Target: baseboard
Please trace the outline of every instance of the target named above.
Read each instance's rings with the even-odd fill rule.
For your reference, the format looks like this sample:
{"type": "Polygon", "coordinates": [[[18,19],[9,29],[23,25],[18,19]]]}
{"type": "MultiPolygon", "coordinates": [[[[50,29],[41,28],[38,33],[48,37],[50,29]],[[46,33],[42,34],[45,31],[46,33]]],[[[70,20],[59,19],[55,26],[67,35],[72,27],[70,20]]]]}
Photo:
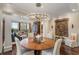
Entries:
{"type": "Polygon", "coordinates": [[[13,44],[9,46],[4,47],[4,52],[11,51],[12,49],[12,45],[14,44],[16,43],[14,42],[11,43],[13,44]]]}
{"type": "Polygon", "coordinates": [[[4,47],[4,52],[11,51],[12,49],[12,45],[10,46],[4,47]]]}
{"type": "MultiPolygon", "coordinates": [[[[4,52],[11,51],[12,49],[12,45],[16,43],[14,42],[11,43],[13,44],[9,46],[5,46],[4,48],[4,52]]],[[[1,50],[0,53],[2,53],[1,50]]]]}

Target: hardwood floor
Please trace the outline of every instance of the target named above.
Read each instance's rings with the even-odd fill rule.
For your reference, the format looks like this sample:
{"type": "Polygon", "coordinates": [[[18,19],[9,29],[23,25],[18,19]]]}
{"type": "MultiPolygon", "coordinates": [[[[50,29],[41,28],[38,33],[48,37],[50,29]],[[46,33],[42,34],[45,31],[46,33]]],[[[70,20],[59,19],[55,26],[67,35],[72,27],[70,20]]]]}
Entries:
{"type": "MultiPolygon", "coordinates": [[[[71,48],[63,44],[62,45],[60,50],[60,54],[63,55],[79,55],[79,47],[71,48]]],[[[2,54],[4,55],[16,55],[16,45],[13,45],[12,51],[6,52],[2,54]]],[[[1,54],[0,53],[0,55],[1,55],[1,54]]]]}
{"type": "Polygon", "coordinates": [[[79,55],[79,47],[71,48],[63,44],[61,47],[61,55],[79,55]]]}

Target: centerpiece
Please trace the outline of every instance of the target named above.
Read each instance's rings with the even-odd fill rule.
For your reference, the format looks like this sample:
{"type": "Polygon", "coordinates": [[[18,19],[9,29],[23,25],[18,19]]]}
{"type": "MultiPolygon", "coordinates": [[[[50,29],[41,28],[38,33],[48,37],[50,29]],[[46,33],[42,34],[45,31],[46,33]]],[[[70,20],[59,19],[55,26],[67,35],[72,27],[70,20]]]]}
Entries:
{"type": "Polygon", "coordinates": [[[35,42],[40,43],[41,43],[43,39],[42,35],[37,35],[35,41],[35,42]]]}

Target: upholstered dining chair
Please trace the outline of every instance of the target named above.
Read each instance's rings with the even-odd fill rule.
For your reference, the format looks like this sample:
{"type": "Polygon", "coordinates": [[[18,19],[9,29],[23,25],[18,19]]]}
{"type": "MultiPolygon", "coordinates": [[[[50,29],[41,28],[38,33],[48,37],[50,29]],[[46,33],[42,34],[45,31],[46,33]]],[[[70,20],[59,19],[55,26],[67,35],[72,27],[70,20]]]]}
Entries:
{"type": "Polygon", "coordinates": [[[60,55],[60,48],[62,43],[62,39],[58,39],[55,44],[53,51],[53,55],[60,55]]]}
{"type": "Polygon", "coordinates": [[[28,44],[28,38],[24,38],[24,40],[23,38],[20,42],[22,54],[23,53],[27,51],[31,51],[31,49],[26,48],[23,46],[28,44]]]}
{"type": "Polygon", "coordinates": [[[77,47],[78,47],[78,33],[71,33],[70,37],[66,37],[64,41],[66,43],[64,44],[72,48],[77,47]]]}
{"type": "Polygon", "coordinates": [[[16,47],[16,54],[19,55],[34,55],[34,52],[32,51],[28,51],[22,52],[22,50],[19,39],[15,37],[16,47]]]}
{"type": "Polygon", "coordinates": [[[62,39],[58,39],[55,44],[54,49],[53,47],[52,51],[48,52],[44,51],[43,50],[42,55],[60,55],[60,49],[62,41],[62,39]],[[53,50],[53,54],[52,52],[53,50]]]}

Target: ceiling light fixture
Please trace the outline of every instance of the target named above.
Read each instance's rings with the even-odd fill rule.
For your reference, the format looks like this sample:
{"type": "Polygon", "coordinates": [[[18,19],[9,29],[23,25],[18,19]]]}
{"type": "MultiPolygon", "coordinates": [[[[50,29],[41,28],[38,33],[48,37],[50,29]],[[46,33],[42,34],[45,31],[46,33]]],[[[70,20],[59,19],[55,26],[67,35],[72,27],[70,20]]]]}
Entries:
{"type": "Polygon", "coordinates": [[[4,14],[8,14],[9,15],[13,14],[13,10],[11,5],[9,4],[5,4],[5,6],[2,11],[4,14]]]}
{"type": "Polygon", "coordinates": [[[36,7],[41,7],[43,5],[40,3],[36,3],[36,7]]]}
{"type": "Polygon", "coordinates": [[[77,10],[76,9],[72,9],[73,12],[77,10]]]}
{"type": "Polygon", "coordinates": [[[39,21],[42,21],[44,19],[48,19],[48,14],[42,14],[37,13],[29,15],[32,20],[36,20],[35,19],[39,21]]]}

